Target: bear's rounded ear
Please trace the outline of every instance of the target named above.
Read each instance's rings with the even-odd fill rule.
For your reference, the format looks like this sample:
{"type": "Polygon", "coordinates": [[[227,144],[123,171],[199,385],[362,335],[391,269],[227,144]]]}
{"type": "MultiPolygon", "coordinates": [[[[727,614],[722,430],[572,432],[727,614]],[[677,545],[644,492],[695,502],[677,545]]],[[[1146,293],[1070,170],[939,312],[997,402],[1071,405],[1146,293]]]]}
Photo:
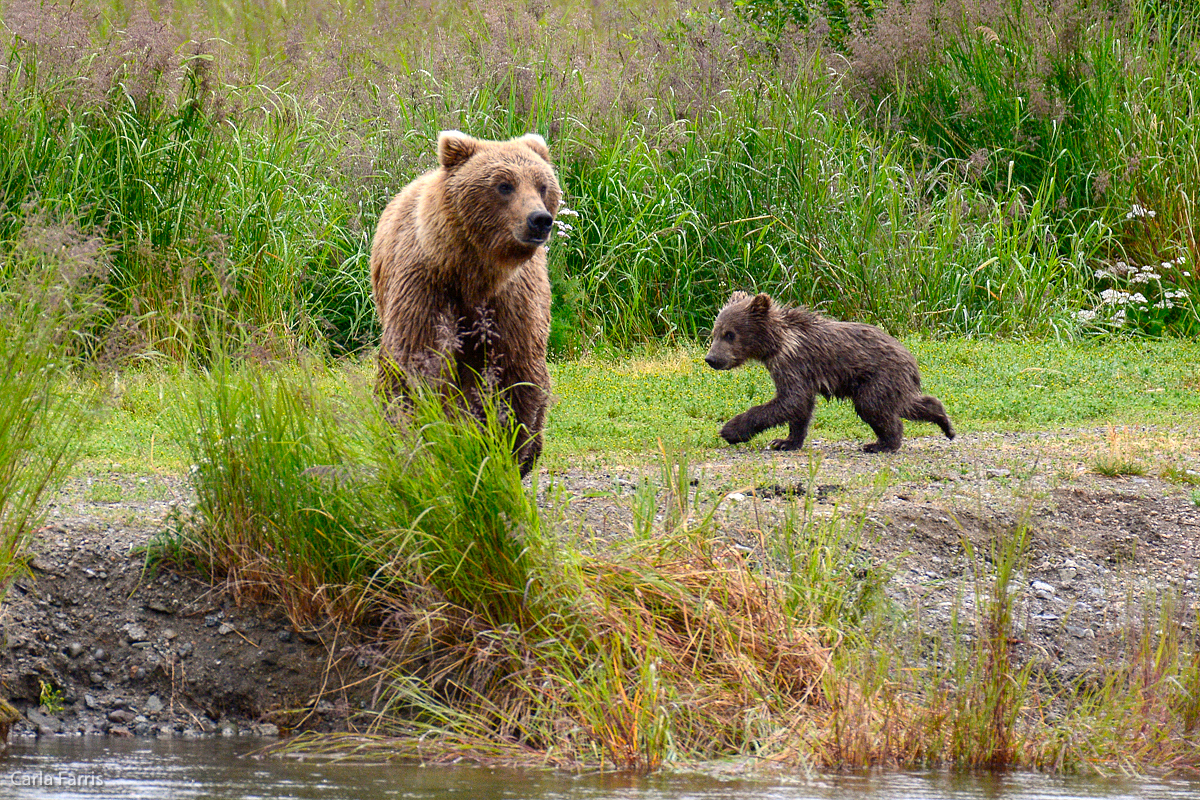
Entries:
{"type": "Polygon", "coordinates": [[[477,151],[479,141],[457,130],[447,130],[440,133],[438,139],[438,159],[441,166],[446,169],[452,169],[469,159],[477,151]]]}
{"type": "Polygon", "coordinates": [[[523,144],[539,156],[548,162],[551,160],[549,148],[544,138],[540,135],[536,133],[528,133],[514,141],[523,144]]]}
{"type": "Polygon", "coordinates": [[[751,302],[750,309],[751,312],[765,314],[770,310],[772,303],[771,297],[764,293],[760,293],[755,296],[751,302]]]}

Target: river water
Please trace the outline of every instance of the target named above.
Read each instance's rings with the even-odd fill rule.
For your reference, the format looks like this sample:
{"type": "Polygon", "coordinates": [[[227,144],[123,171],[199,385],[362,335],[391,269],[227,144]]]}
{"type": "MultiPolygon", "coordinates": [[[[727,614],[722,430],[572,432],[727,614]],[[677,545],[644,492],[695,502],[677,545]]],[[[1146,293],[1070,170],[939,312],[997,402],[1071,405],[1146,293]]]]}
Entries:
{"type": "Polygon", "coordinates": [[[963,776],[938,772],[781,778],[759,781],[702,776],[659,775],[644,777],[607,773],[574,774],[472,767],[329,765],[244,757],[263,743],[239,739],[172,740],[63,738],[14,741],[0,757],[0,798],[156,798],[317,799],[375,800],[386,797],[413,800],[730,800],[876,800],[900,798],[919,800],[1031,800],[1035,798],[1144,798],[1148,800],[1200,797],[1199,782],[1084,778],[1025,774],[963,776]]]}

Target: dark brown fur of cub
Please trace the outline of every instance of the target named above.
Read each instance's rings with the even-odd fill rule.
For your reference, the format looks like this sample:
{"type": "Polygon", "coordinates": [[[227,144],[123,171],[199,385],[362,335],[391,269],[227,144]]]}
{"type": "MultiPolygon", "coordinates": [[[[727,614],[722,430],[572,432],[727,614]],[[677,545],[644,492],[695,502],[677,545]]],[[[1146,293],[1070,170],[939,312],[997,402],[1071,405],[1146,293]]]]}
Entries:
{"type": "Polygon", "coordinates": [[[766,429],[788,423],[789,437],[771,442],[772,449],[791,450],[802,447],[814,409],[816,395],[851,400],[859,417],[871,427],[879,441],[863,446],[865,452],[896,451],[901,445],[904,419],[936,423],[950,440],[956,433],[939,399],[921,393],[919,372],[914,356],[901,344],[876,326],[832,320],[802,308],[776,305],[767,294],[750,295],[735,291],[714,324],[712,345],[705,359],[710,366],[719,370],[734,369],[748,360],[762,361],[776,385],[776,397],[767,403],[750,408],[727,422],[719,434],[730,444],[745,442],[766,429]]]}

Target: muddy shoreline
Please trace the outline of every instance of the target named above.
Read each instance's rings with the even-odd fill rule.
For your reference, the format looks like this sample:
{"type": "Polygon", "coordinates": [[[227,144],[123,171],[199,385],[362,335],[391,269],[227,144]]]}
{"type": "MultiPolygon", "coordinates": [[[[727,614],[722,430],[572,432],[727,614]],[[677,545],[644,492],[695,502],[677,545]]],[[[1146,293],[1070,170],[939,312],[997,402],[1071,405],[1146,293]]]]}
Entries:
{"type": "MultiPolygon", "coordinates": [[[[1123,658],[1123,636],[1146,622],[1147,597],[1176,596],[1182,612],[1194,616],[1200,589],[1200,516],[1189,481],[1200,472],[1200,437],[1189,429],[1142,426],[1115,442],[1112,428],[1083,428],[1057,432],[964,434],[953,442],[931,436],[909,438],[899,455],[863,455],[855,442],[812,442],[810,450],[780,455],[753,448],[711,450],[691,463],[693,508],[706,510],[718,501],[720,535],[753,550],[812,488],[814,515],[865,513],[865,552],[892,572],[885,590],[897,605],[911,610],[926,629],[945,631],[955,611],[973,613],[982,554],[1021,524],[1030,528],[1027,567],[1018,578],[1014,610],[1019,659],[1032,659],[1054,684],[1065,686],[1123,658]],[[1145,474],[1107,477],[1095,469],[1118,444],[1145,474]]],[[[370,666],[344,632],[296,630],[280,607],[235,603],[230,593],[176,569],[146,570],[143,549],[189,501],[187,483],[175,477],[107,473],[72,481],[58,497],[36,541],[29,576],[17,580],[1,609],[0,687],[23,716],[11,735],[209,736],[274,735],[297,729],[343,730],[371,698],[370,666]]],[[[582,546],[629,534],[633,496],[641,480],[657,481],[659,469],[649,456],[644,462],[544,470],[537,478],[543,505],[582,546]]]]}

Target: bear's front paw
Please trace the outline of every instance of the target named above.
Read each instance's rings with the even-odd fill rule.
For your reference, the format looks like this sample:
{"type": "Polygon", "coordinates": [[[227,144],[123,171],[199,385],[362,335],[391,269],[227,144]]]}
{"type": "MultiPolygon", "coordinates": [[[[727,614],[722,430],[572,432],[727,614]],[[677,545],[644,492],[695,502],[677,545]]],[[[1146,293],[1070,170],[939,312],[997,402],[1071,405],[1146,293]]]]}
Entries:
{"type": "Polygon", "coordinates": [[[789,438],[774,439],[769,445],[769,449],[783,451],[789,451],[801,449],[803,442],[793,440],[789,438]]]}
{"type": "Polygon", "coordinates": [[[754,436],[755,432],[751,427],[737,418],[735,418],[724,425],[720,432],[720,436],[729,444],[739,444],[748,441],[754,436]]]}

